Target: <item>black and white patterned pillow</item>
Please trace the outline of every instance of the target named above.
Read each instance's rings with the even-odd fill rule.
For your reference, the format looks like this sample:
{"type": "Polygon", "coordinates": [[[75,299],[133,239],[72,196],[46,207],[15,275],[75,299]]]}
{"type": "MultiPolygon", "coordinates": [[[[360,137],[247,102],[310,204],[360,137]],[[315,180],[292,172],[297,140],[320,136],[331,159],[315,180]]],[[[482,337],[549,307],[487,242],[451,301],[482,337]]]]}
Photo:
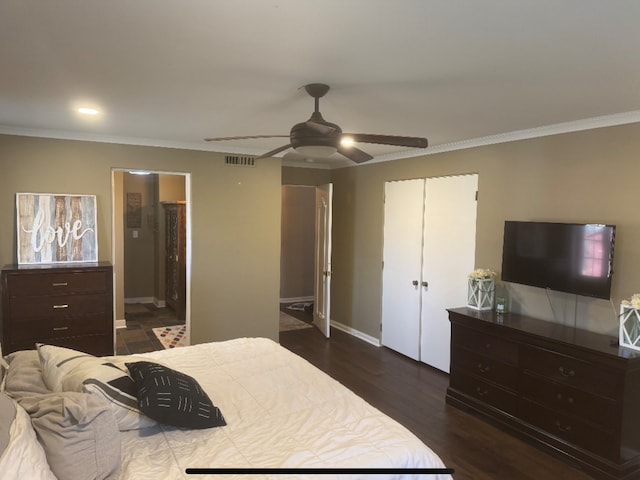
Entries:
{"type": "Polygon", "coordinates": [[[126,364],[137,388],[138,405],[141,411],[154,420],[169,425],[197,429],[201,429],[227,425],[226,421],[218,408],[212,402],[207,394],[195,379],[183,373],[153,362],[142,361],[126,364]]]}

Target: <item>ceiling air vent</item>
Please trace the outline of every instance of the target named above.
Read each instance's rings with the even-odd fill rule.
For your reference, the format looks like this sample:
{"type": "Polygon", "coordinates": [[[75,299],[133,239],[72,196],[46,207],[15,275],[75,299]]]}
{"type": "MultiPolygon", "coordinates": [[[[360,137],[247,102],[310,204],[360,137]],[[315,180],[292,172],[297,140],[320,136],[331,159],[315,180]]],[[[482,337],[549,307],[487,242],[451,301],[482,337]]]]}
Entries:
{"type": "Polygon", "coordinates": [[[247,156],[241,156],[225,155],[225,165],[239,166],[250,167],[255,167],[255,157],[247,156]]]}

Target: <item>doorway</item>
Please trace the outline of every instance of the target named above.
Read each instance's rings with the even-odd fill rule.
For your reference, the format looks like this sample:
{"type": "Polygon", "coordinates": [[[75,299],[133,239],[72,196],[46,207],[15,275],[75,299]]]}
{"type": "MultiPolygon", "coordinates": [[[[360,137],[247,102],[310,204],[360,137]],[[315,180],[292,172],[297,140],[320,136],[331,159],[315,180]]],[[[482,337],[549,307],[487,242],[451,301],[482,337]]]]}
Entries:
{"type": "Polygon", "coordinates": [[[306,322],[307,326],[315,326],[328,338],[330,333],[331,228],[331,199],[332,185],[328,184],[318,186],[282,185],[281,262],[280,298],[281,310],[280,331],[306,327],[298,321],[306,322]]]}
{"type": "Polygon", "coordinates": [[[116,354],[129,354],[155,350],[178,344],[188,345],[190,341],[190,263],[191,256],[190,199],[190,175],[184,173],[114,169],[112,173],[114,288],[116,354]],[[183,252],[180,256],[180,262],[183,266],[182,296],[184,300],[182,309],[176,309],[172,298],[167,298],[167,287],[174,284],[166,276],[172,271],[167,248],[168,232],[175,230],[175,226],[168,225],[169,211],[174,211],[177,205],[183,210],[183,252]]]}

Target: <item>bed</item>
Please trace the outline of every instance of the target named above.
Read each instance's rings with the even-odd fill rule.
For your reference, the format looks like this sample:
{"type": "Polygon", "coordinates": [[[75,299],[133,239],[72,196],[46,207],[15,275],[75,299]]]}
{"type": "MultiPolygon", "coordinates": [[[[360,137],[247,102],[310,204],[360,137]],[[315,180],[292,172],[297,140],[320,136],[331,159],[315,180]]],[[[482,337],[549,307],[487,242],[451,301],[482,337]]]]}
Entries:
{"type": "Polygon", "coordinates": [[[95,357],[59,347],[39,344],[37,350],[16,352],[5,357],[0,407],[0,419],[4,432],[0,431],[0,470],[5,478],[49,479],[54,478],[175,479],[202,478],[186,472],[209,473],[211,478],[296,478],[326,477],[322,469],[335,469],[331,478],[370,478],[368,473],[380,473],[375,478],[425,478],[443,480],[451,478],[438,456],[409,431],[303,359],[270,340],[261,338],[243,338],[129,356],[95,357]],[[182,411],[161,417],[170,408],[145,407],[148,397],[154,398],[159,376],[153,377],[154,370],[177,375],[177,384],[185,378],[196,393],[209,401],[200,414],[181,417],[182,411]],[[256,469],[250,477],[244,476],[247,468],[256,469]]]}

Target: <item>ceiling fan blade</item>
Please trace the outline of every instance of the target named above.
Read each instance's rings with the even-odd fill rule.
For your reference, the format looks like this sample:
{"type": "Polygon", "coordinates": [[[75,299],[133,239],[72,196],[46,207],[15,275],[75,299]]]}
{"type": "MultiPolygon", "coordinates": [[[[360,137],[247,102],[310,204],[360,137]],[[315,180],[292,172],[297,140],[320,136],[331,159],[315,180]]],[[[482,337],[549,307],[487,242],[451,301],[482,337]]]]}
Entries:
{"type": "Polygon", "coordinates": [[[276,154],[289,148],[291,148],[291,144],[287,144],[287,145],[282,146],[268,152],[257,157],[255,158],[257,159],[266,158],[274,156],[276,154]]]}
{"type": "Polygon", "coordinates": [[[344,156],[353,161],[357,163],[362,163],[372,159],[373,157],[369,154],[353,146],[349,146],[347,147],[343,146],[339,146],[337,151],[344,156]]]}
{"type": "Polygon", "coordinates": [[[233,140],[248,139],[271,138],[280,138],[278,137],[287,138],[290,136],[288,135],[252,135],[250,136],[241,136],[219,137],[215,137],[205,138],[204,141],[220,141],[233,140]]]}
{"type": "Polygon", "coordinates": [[[357,134],[345,134],[342,136],[347,136],[352,138],[354,142],[371,143],[388,145],[403,146],[417,148],[425,148],[429,145],[427,139],[422,137],[413,137],[389,135],[369,134],[355,133],[357,134]]]}

